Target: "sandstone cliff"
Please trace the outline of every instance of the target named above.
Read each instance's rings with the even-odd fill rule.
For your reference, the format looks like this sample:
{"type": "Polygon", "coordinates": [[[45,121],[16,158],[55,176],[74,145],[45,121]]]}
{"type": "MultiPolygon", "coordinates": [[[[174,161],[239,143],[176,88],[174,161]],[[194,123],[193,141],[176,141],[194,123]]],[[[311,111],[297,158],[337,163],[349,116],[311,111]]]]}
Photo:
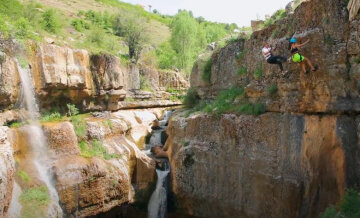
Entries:
{"type": "MultiPolygon", "coordinates": [[[[63,106],[67,103],[75,104],[84,111],[105,110],[115,111],[124,108],[143,107],[142,104],[147,101],[146,107],[154,107],[176,105],[180,104],[175,93],[167,93],[168,89],[183,91],[189,87],[188,82],[183,77],[181,73],[172,71],[164,72],[144,66],[140,66],[133,64],[123,64],[118,57],[103,54],[97,55],[91,55],[85,50],[62,47],[52,44],[31,45],[31,54],[26,59],[22,60],[22,64],[28,65],[31,71],[40,105],[43,108],[51,108],[55,106],[63,106]],[[141,87],[144,80],[148,87],[141,87]]],[[[0,110],[3,111],[7,109],[16,109],[16,104],[20,95],[19,84],[19,69],[15,55],[19,51],[11,52],[15,45],[9,45],[6,53],[1,53],[0,86],[0,110]]]]}
{"type": "Polygon", "coordinates": [[[287,17],[264,29],[253,33],[250,39],[240,39],[211,54],[211,74],[209,82],[203,79],[204,69],[210,54],[205,54],[195,64],[191,77],[191,86],[202,101],[214,99],[220,91],[236,86],[245,88],[245,98],[252,103],[263,103],[266,108],[266,113],[260,116],[242,115],[235,113],[226,113],[218,117],[200,111],[190,115],[188,111],[179,111],[170,121],[168,131],[169,138],[166,144],[172,171],[172,189],[177,198],[178,208],[185,213],[202,217],[316,217],[330,205],[335,205],[344,195],[345,189],[358,186],[360,179],[359,107],[360,97],[359,88],[360,58],[359,33],[360,15],[350,22],[346,1],[329,1],[313,0],[302,3],[294,12],[287,17]],[[288,39],[293,36],[303,42],[307,39],[311,40],[301,53],[320,68],[317,72],[306,74],[300,73],[300,67],[293,63],[284,65],[290,72],[285,76],[280,75],[277,65],[267,64],[260,53],[265,40],[277,45],[275,53],[289,56],[287,49],[288,39]],[[275,87],[275,93],[269,91],[269,87],[275,87]]]}
{"type": "MultiPolygon", "coordinates": [[[[96,113],[87,116],[81,115],[85,126],[84,133],[80,134],[77,124],[68,121],[60,122],[44,123],[43,128],[48,142],[51,170],[53,171],[56,187],[64,214],[68,217],[84,217],[96,215],[126,203],[133,203],[135,193],[150,188],[155,181],[155,162],[138,149],[144,147],[145,138],[151,131],[154,120],[162,119],[164,109],[148,109],[146,110],[132,110],[115,112],[96,113]]],[[[16,181],[23,193],[31,188],[44,185],[36,169],[34,159],[34,152],[31,148],[29,135],[25,127],[11,129],[4,127],[0,129],[0,159],[1,163],[0,186],[2,198],[0,202],[0,217],[11,217],[15,214],[9,214],[10,201],[19,202],[19,197],[12,191],[16,181]]],[[[23,207],[22,211],[26,213],[27,208],[23,207]]]]}

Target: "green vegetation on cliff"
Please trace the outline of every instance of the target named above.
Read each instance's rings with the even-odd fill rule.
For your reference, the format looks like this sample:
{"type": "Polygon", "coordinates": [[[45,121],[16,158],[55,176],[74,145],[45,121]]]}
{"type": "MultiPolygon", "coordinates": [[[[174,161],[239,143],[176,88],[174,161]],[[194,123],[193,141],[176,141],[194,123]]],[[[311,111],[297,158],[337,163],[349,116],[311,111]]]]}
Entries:
{"type": "Polygon", "coordinates": [[[162,69],[172,69],[177,68],[189,73],[196,58],[205,48],[207,43],[222,39],[231,33],[237,28],[236,24],[226,24],[210,22],[201,17],[195,18],[191,11],[181,10],[174,16],[161,15],[157,11],[150,13],[139,5],[134,5],[115,0],[83,0],[65,1],[57,0],[51,1],[17,0],[0,0],[0,40],[11,38],[15,38],[24,44],[28,40],[45,41],[53,40],[55,44],[86,49],[92,53],[107,53],[118,56],[126,63],[132,60],[138,60],[142,63],[162,69]]]}
{"type": "Polygon", "coordinates": [[[320,215],[321,218],[338,218],[342,217],[347,218],[359,218],[360,216],[360,194],[358,191],[354,190],[348,190],[346,194],[345,195],[344,199],[338,207],[331,207],[327,208],[325,212],[320,215]]]}
{"type": "Polygon", "coordinates": [[[30,218],[45,217],[46,215],[47,207],[51,200],[48,190],[46,186],[42,186],[38,187],[34,187],[24,190],[20,197],[20,202],[22,205],[22,217],[30,218]]]}

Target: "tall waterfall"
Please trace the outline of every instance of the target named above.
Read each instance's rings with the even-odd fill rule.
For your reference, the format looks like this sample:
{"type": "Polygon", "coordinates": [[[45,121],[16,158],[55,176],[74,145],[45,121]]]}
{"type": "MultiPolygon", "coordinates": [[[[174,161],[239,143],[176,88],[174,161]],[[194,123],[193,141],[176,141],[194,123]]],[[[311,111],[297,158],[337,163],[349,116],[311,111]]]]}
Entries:
{"type": "Polygon", "coordinates": [[[157,181],[156,188],[152,195],[151,196],[148,206],[148,218],[165,218],[167,214],[167,205],[168,179],[168,175],[170,171],[169,163],[165,160],[164,165],[165,165],[164,170],[156,169],[157,175],[157,181]]]}
{"type": "Polygon", "coordinates": [[[41,180],[44,182],[48,189],[51,198],[51,202],[48,208],[47,217],[62,217],[62,212],[61,208],[59,204],[59,197],[57,192],[55,186],[52,176],[51,168],[52,164],[49,155],[46,136],[45,136],[38,119],[39,113],[39,109],[36,101],[35,92],[31,76],[29,69],[23,69],[17,62],[17,66],[20,77],[21,83],[21,108],[27,109],[25,114],[23,118],[29,121],[29,125],[24,126],[28,139],[34,155],[33,161],[41,180]]]}

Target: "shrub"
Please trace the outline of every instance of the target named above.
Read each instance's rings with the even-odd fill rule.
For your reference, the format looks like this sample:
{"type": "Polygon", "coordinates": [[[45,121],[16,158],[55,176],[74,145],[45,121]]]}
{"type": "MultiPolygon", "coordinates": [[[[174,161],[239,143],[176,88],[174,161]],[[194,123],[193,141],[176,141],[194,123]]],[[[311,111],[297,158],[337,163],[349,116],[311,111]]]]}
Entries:
{"type": "Polygon", "coordinates": [[[15,23],[15,36],[20,39],[23,39],[32,38],[34,34],[33,35],[33,31],[32,27],[29,22],[26,18],[19,18],[15,23]]]}
{"type": "Polygon", "coordinates": [[[255,79],[259,79],[260,78],[263,76],[262,66],[258,67],[254,72],[254,75],[255,79]]]}
{"type": "Polygon", "coordinates": [[[22,217],[44,217],[46,214],[47,210],[47,206],[50,202],[51,200],[47,187],[43,186],[39,186],[41,187],[33,187],[26,190],[20,195],[20,202],[23,206],[22,211],[22,217]]]}
{"type": "Polygon", "coordinates": [[[46,112],[45,113],[41,115],[40,120],[40,121],[45,122],[50,122],[59,121],[63,120],[63,116],[58,112],[57,111],[53,112],[48,111],[46,112]]]}
{"type": "Polygon", "coordinates": [[[248,70],[246,67],[240,67],[237,72],[238,75],[242,76],[247,74],[248,70]]]}
{"type": "Polygon", "coordinates": [[[278,10],[269,18],[265,20],[264,26],[266,27],[271,25],[275,23],[276,20],[277,22],[277,20],[285,18],[287,15],[286,11],[284,10],[286,9],[280,9],[278,10]]]}
{"type": "Polygon", "coordinates": [[[203,71],[202,77],[203,81],[207,82],[208,83],[212,82],[211,81],[211,72],[212,62],[212,58],[210,58],[205,64],[203,71]]]}
{"type": "Polygon", "coordinates": [[[76,18],[76,19],[73,20],[71,24],[77,31],[81,32],[85,30],[85,29],[89,29],[90,27],[88,23],[81,19],[76,18]]]}
{"type": "Polygon", "coordinates": [[[356,218],[360,217],[360,193],[355,190],[351,189],[346,192],[344,199],[341,203],[338,209],[337,208],[332,206],[326,209],[320,216],[322,218],[334,218],[341,217],[352,218],[356,218]]]}
{"type": "Polygon", "coordinates": [[[67,111],[68,116],[74,116],[79,114],[79,111],[75,105],[71,104],[67,104],[68,112],[67,111]]]}
{"type": "Polygon", "coordinates": [[[275,94],[278,90],[278,88],[276,84],[272,84],[268,89],[268,93],[271,95],[275,94]]]}
{"type": "Polygon", "coordinates": [[[198,104],[200,99],[199,98],[197,94],[197,91],[195,89],[191,88],[187,91],[187,93],[184,98],[183,103],[187,108],[192,108],[198,104]]]}
{"type": "Polygon", "coordinates": [[[140,75],[140,89],[146,91],[154,91],[151,88],[150,83],[147,77],[143,75],[140,75]]]}
{"type": "Polygon", "coordinates": [[[158,47],[156,51],[156,55],[158,60],[158,67],[161,69],[171,69],[175,67],[176,65],[176,53],[172,47],[171,46],[169,42],[165,42],[158,47]]]}
{"type": "Polygon", "coordinates": [[[30,181],[30,177],[29,176],[26,172],[22,171],[18,171],[17,175],[18,173],[18,175],[23,181],[28,182],[30,181]]]}
{"type": "Polygon", "coordinates": [[[53,9],[47,9],[42,15],[42,25],[44,30],[51,33],[58,33],[61,27],[61,24],[60,19],[55,10],[53,9]]]}

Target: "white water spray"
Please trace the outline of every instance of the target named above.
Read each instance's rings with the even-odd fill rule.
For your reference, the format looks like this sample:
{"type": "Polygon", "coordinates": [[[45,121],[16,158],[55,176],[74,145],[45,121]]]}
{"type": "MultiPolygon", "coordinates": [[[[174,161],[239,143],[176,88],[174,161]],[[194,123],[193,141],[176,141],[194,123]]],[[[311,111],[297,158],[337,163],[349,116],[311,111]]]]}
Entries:
{"type": "Polygon", "coordinates": [[[148,218],[165,218],[167,213],[167,178],[170,171],[170,167],[168,166],[168,162],[164,162],[165,166],[165,170],[163,171],[158,169],[156,170],[157,174],[157,181],[156,188],[152,195],[151,196],[148,206],[148,218]]]}
{"type": "Polygon", "coordinates": [[[49,156],[49,152],[47,146],[47,140],[45,135],[38,120],[39,110],[38,106],[36,102],[35,92],[31,77],[29,70],[21,68],[17,62],[17,66],[20,77],[21,83],[21,108],[25,108],[28,114],[24,116],[30,120],[30,125],[25,126],[28,139],[29,139],[32,150],[34,152],[34,156],[33,161],[41,180],[44,182],[48,189],[51,197],[51,202],[48,209],[47,217],[62,217],[62,212],[61,208],[59,204],[59,199],[52,177],[51,168],[52,164],[49,156]]]}
{"type": "Polygon", "coordinates": [[[12,196],[11,202],[9,210],[9,215],[10,213],[11,218],[20,218],[21,216],[22,205],[20,204],[19,199],[22,192],[21,187],[17,184],[19,183],[14,182],[12,196]]]}

